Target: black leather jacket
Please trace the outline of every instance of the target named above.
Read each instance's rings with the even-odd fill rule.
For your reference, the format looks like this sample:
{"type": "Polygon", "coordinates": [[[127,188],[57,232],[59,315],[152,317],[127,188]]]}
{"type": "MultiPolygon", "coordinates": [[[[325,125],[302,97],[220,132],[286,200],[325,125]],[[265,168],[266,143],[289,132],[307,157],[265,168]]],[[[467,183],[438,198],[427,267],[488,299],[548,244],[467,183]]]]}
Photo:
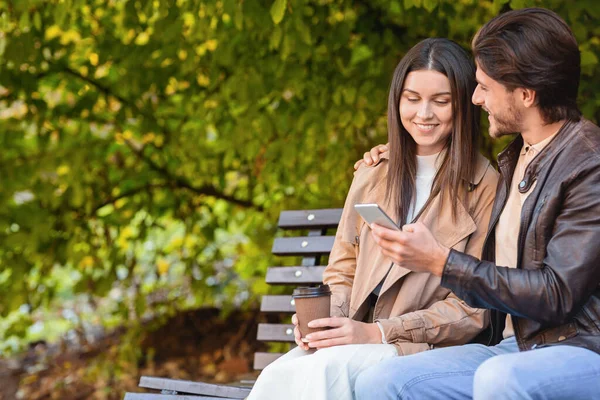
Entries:
{"type": "Polygon", "coordinates": [[[518,247],[517,269],[495,265],[495,228],[508,196],[510,182],[524,141],[520,135],[500,154],[498,159],[501,176],[481,261],[465,254],[451,250],[442,277],[442,284],[471,306],[496,310],[492,319],[493,343],[501,341],[506,312],[511,315],[516,337],[520,350],[528,350],[550,345],[562,344],[583,347],[600,354],[600,128],[585,119],[578,121],[568,121],[554,138],[529,164],[519,185],[519,191],[527,192],[533,183],[538,182],[522,206],[518,247]]]}

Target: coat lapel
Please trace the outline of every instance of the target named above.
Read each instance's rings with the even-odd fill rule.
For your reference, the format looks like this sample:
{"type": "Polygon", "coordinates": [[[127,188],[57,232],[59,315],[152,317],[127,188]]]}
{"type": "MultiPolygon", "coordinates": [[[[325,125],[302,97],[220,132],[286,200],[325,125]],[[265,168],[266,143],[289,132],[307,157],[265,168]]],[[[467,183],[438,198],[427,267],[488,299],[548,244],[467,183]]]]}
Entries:
{"type": "MultiPolygon", "coordinates": [[[[465,208],[462,202],[458,202],[456,220],[453,222],[450,206],[450,199],[446,197],[443,209],[441,206],[441,196],[436,196],[428,210],[422,214],[418,220],[428,227],[438,241],[446,247],[452,248],[473,233],[477,228],[475,223],[465,208]]],[[[390,288],[400,279],[407,275],[411,271],[398,265],[394,264],[386,278],[380,295],[390,288]]],[[[392,261],[386,257],[389,262],[387,265],[392,261]]]]}

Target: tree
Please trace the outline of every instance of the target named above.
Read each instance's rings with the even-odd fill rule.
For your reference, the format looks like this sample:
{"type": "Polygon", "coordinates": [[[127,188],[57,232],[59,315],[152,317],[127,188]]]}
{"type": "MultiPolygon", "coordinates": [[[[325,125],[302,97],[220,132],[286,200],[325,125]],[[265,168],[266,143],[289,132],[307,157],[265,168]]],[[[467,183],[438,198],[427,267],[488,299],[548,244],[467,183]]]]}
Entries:
{"type": "MultiPolygon", "coordinates": [[[[560,13],[572,27],[580,43],[584,75],[581,87],[582,110],[589,119],[599,121],[599,76],[594,73],[598,60],[600,10],[593,1],[478,0],[278,0],[272,1],[106,0],[0,0],[0,243],[0,315],[5,317],[0,336],[31,334],[32,312],[59,306],[74,308],[73,325],[88,321],[136,325],[141,318],[209,304],[232,306],[246,304],[266,289],[262,281],[274,232],[274,221],[282,208],[340,207],[352,178],[352,163],[373,144],[385,141],[387,91],[393,69],[406,50],[419,40],[431,36],[449,37],[467,48],[477,28],[500,11],[534,5],[548,7],[560,13]]],[[[505,143],[492,143],[487,137],[482,151],[491,158],[505,143]]]]}

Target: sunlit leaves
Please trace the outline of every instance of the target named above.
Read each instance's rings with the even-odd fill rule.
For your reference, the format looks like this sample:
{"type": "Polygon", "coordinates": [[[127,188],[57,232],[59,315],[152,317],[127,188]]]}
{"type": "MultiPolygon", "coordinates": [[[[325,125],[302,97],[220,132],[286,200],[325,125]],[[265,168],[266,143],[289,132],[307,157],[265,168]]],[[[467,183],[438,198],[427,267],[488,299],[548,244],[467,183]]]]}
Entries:
{"type": "MultiPolygon", "coordinates": [[[[94,304],[98,311],[78,310],[82,317],[93,315],[109,326],[140,321],[140,317],[201,305],[237,306],[265,291],[264,272],[272,260],[269,255],[278,214],[284,208],[340,207],[352,177],[352,164],[369,146],[386,140],[386,102],[390,78],[397,62],[415,42],[429,36],[448,36],[467,48],[478,27],[499,11],[529,3],[521,0],[378,0],[354,2],[348,0],[252,1],[231,0],[113,1],[92,0],[71,7],[65,2],[14,1],[12,10],[0,12],[0,243],[0,315],[14,315],[23,305],[41,313],[50,307],[94,304]]],[[[547,0],[534,3],[556,9],[569,21],[581,45],[584,79],[581,86],[582,108],[590,119],[598,117],[599,14],[593,0],[570,2],[547,0]]],[[[485,153],[492,158],[503,143],[486,142],[485,153]]],[[[12,319],[17,333],[26,334],[20,317],[12,319]]]]}
{"type": "Polygon", "coordinates": [[[287,5],[287,0],[275,0],[272,6],[271,5],[270,13],[274,23],[279,24],[282,20],[284,16],[286,7],[287,5]]]}

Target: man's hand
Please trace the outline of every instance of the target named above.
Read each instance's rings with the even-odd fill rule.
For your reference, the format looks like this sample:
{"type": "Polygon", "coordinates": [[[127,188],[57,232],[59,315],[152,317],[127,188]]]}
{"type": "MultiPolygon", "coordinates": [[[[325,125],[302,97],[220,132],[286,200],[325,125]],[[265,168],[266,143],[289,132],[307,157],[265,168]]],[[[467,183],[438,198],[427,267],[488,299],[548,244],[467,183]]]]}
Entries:
{"type": "Polygon", "coordinates": [[[301,334],[298,328],[298,322],[297,315],[293,314],[292,318],[292,322],[294,326],[294,332],[295,342],[298,346],[299,347],[304,350],[308,350],[310,349],[307,343],[302,342],[301,338],[301,334]]]}
{"type": "Polygon", "coordinates": [[[332,329],[312,333],[306,336],[309,341],[308,346],[316,349],[348,344],[365,344],[382,343],[382,336],[378,326],[374,323],[365,323],[342,317],[334,317],[332,318],[324,318],[311,321],[308,325],[312,328],[323,327],[331,327],[332,329]]]}
{"type": "Polygon", "coordinates": [[[416,272],[428,272],[437,276],[441,276],[447,260],[450,250],[438,242],[426,226],[420,222],[404,226],[402,231],[394,231],[375,224],[372,225],[372,233],[376,242],[381,248],[383,254],[391,258],[396,264],[400,266],[416,272]]]}
{"type": "Polygon", "coordinates": [[[388,145],[387,144],[383,145],[378,145],[374,147],[368,152],[364,153],[363,159],[357,161],[354,165],[354,169],[357,170],[363,162],[367,166],[375,165],[379,160],[379,155],[389,150],[388,149],[388,145]]]}

